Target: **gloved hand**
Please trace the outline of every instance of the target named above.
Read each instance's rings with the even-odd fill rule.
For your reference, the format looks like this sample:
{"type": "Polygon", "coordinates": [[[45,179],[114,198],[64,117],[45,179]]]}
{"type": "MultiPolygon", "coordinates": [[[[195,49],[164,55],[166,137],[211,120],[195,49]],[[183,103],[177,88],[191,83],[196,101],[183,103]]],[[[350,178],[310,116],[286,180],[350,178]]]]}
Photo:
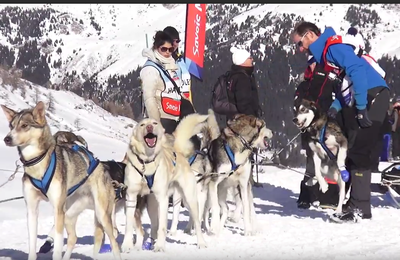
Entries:
{"type": "Polygon", "coordinates": [[[357,116],[356,117],[361,128],[367,128],[372,126],[372,121],[369,119],[367,109],[361,109],[363,110],[358,110],[357,116]]]}
{"type": "Polygon", "coordinates": [[[333,119],[337,119],[336,118],[338,111],[333,107],[331,107],[327,112],[328,117],[333,119]]]}
{"type": "Polygon", "coordinates": [[[346,166],[343,166],[339,167],[339,168],[342,179],[344,182],[348,182],[350,177],[350,174],[345,167],[346,166]]]}

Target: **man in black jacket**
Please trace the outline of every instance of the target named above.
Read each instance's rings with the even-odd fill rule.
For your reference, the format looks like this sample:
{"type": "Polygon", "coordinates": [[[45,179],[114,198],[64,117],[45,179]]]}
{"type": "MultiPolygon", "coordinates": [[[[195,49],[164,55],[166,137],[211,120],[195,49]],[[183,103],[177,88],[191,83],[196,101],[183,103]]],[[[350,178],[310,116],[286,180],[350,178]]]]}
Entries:
{"type": "MultiPolygon", "coordinates": [[[[253,60],[250,53],[243,49],[239,49],[235,47],[231,47],[232,58],[233,64],[230,71],[230,82],[232,82],[230,91],[228,95],[231,103],[235,104],[238,113],[259,117],[261,116],[258,95],[258,87],[253,74],[254,68],[253,60]]],[[[250,182],[256,187],[262,187],[262,184],[255,182],[251,173],[251,176],[250,182]]],[[[258,151],[254,150],[250,157],[252,164],[251,172],[253,171],[255,161],[252,155],[258,151]]],[[[227,119],[231,118],[233,114],[231,115],[227,115],[227,119]]]]}
{"type": "MultiPolygon", "coordinates": [[[[328,74],[324,70],[322,66],[314,62],[314,61],[311,55],[309,58],[308,66],[304,74],[304,81],[301,82],[297,88],[294,97],[294,106],[300,103],[302,99],[314,100],[323,112],[327,111],[333,101],[333,97],[332,95],[335,82],[329,79],[328,74]]],[[[309,177],[305,176],[301,184],[299,197],[297,201],[298,208],[308,209],[313,202],[319,201],[320,206],[336,206],[339,198],[339,190],[337,184],[328,180],[329,189],[326,193],[322,193],[319,189],[319,184],[317,183],[311,187],[304,184],[308,181],[309,177]]],[[[306,156],[306,174],[313,176],[315,173],[314,164],[312,156],[312,152],[308,145],[308,133],[306,132],[301,135],[302,150],[305,150],[306,156]]]]}

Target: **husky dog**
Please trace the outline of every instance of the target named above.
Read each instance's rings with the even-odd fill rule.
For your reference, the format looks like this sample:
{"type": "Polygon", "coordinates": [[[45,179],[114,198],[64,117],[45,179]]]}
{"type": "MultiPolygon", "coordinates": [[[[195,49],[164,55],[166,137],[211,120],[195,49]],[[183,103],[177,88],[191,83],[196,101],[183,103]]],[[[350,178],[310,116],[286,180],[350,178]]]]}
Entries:
{"type": "Polygon", "coordinates": [[[255,233],[255,211],[253,201],[253,195],[250,181],[251,169],[251,164],[249,157],[252,152],[253,148],[267,149],[268,145],[268,141],[273,135],[270,129],[266,128],[265,122],[261,119],[250,115],[236,114],[233,119],[228,120],[226,129],[225,127],[220,136],[211,142],[209,153],[209,158],[212,164],[212,176],[210,180],[208,201],[204,216],[206,227],[209,233],[219,234],[223,227],[228,216],[228,212],[227,195],[229,188],[239,186],[240,190],[243,210],[244,222],[244,234],[247,236],[255,233]],[[208,220],[209,209],[211,209],[211,228],[209,225],[208,220]],[[220,210],[222,210],[222,214],[220,217],[220,210]]]}
{"type": "MultiPolygon", "coordinates": [[[[342,208],[345,197],[345,183],[341,176],[341,171],[345,171],[345,162],[347,154],[348,143],[347,140],[338,124],[333,120],[329,120],[326,114],[321,112],[315,103],[315,102],[304,99],[295,107],[295,116],[293,119],[293,123],[303,132],[307,131],[310,135],[309,146],[313,153],[313,157],[315,168],[315,176],[320,186],[321,191],[324,193],[327,191],[329,186],[324,177],[327,177],[336,181],[340,189],[338,205],[335,212],[338,214],[342,213],[342,208]]],[[[312,179],[310,179],[308,185],[312,185],[312,179]]]]}
{"type": "MultiPolygon", "coordinates": [[[[107,173],[111,176],[112,182],[115,190],[116,198],[116,207],[113,214],[112,220],[113,222],[114,234],[118,235],[119,232],[117,228],[115,220],[116,220],[115,213],[124,207],[125,203],[125,192],[126,186],[123,184],[124,180],[124,173],[126,164],[121,162],[117,162],[113,160],[99,162],[102,164],[105,171],[107,173]]],[[[73,144],[78,144],[88,149],[88,146],[86,141],[83,137],[67,131],[57,131],[53,136],[55,139],[57,145],[64,145],[72,148],[73,144]]],[[[40,249],[38,253],[46,253],[52,250],[54,240],[55,226],[53,225],[52,229],[47,237],[45,242],[40,249]]],[[[145,205],[145,201],[142,197],[138,197],[137,209],[143,209],[145,205]]]]}
{"type": "Polygon", "coordinates": [[[62,256],[64,225],[68,233],[67,248],[63,259],[69,259],[77,239],[75,228],[78,215],[87,208],[94,207],[95,211],[95,227],[94,256],[97,256],[101,244],[104,232],[109,238],[115,259],[121,259],[119,248],[113,231],[112,220],[112,212],[115,204],[114,199],[112,181],[109,175],[105,174],[103,166],[93,156],[90,152],[83,147],[77,145],[74,150],[66,146],[57,145],[45,118],[45,106],[43,102],[38,102],[34,108],[17,112],[5,106],[1,105],[9,123],[10,131],[4,139],[6,146],[17,147],[20,154],[20,158],[24,166],[24,174],[22,179],[24,198],[27,206],[29,246],[28,260],[33,260],[37,258],[36,249],[38,213],[38,205],[41,200],[49,201],[54,209],[55,227],[53,259],[59,260],[62,256]]]}
{"type": "Polygon", "coordinates": [[[197,236],[197,244],[199,248],[206,247],[200,226],[197,197],[196,181],[188,160],[193,154],[193,143],[188,140],[200,132],[209,115],[191,114],[182,119],[173,135],[165,134],[165,130],[159,122],[150,118],[146,118],[138,122],[132,133],[126,157],[128,162],[125,169],[126,199],[126,223],[125,236],[121,248],[124,253],[133,249],[133,230],[136,229],[136,248],[141,249],[144,235],[141,225],[140,215],[135,213],[138,195],[149,195],[147,199],[147,208],[151,222],[151,238],[156,240],[153,251],[165,251],[165,245],[168,215],[168,195],[171,188],[178,188],[184,197],[190,212],[194,220],[194,224],[197,236]]]}
{"type": "MultiPolygon", "coordinates": [[[[203,127],[200,134],[201,138],[200,151],[192,151],[193,155],[189,159],[190,164],[197,181],[197,193],[199,208],[199,216],[201,221],[204,214],[204,209],[208,194],[208,184],[209,180],[206,176],[213,170],[207,152],[212,140],[216,139],[220,134],[220,130],[214,114],[214,110],[210,109],[208,111],[209,116],[207,120],[207,124],[203,127]]],[[[169,234],[171,235],[175,235],[177,230],[182,199],[181,194],[178,189],[174,189],[173,200],[173,216],[169,234]]],[[[190,215],[189,220],[184,232],[190,234],[193,228],[193,220],[190,215]]]]}

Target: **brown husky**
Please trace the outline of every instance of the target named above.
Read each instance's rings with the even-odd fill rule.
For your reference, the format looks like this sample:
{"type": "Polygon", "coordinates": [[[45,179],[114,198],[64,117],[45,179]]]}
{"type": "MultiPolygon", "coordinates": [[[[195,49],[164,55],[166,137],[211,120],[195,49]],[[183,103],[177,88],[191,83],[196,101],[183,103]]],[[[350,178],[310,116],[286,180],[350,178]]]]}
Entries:
{"type": "Polygon", "coordinates": [[[102,242],[104,232],[108,235],[115,259],[121,259],[119,248],[114,234],[111,216],[114,206],[115,197],[111,177],[105,172],[103,167],[86,148],[79,146],[74,149],[64,145],[57,145],[45,118],[45,106],[43,102],[38,102],[34,108],[21,110],[17,112],[5,106],[1,106],[9,122],[10,131],[4,139],[6,146],[17,147],[20,155],[20,159],[24,166],[24,174],[22,180],[24,197],[27,208],[29,244],[29,252],[28,259],[33,260],[37,257],[36,252],[38,205],[41,200],[49,201],[54,209],[54,223],[55,227],[54,244],[52,259],[57,260],[62,259],[63,237],[64,225],[68,233],[67,248],[63,258],[69,260],[77,239],[75,228],[78,215],[85,209],[94,208],[95,214],[94,256],[96,257],[102,242]]]}

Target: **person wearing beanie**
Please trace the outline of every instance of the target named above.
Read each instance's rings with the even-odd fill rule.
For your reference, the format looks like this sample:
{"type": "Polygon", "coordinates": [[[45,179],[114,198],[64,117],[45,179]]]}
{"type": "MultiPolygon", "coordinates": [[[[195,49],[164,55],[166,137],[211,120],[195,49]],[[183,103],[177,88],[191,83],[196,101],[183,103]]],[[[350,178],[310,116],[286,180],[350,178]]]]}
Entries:
{"type": "MultiPolygon", "coordinates": [[[[261,117],[259,102],[258,91],[258,87],[253,73],[254,69],[253,60],[250,53],[247,50],[231,47],[230,51],[232,54],[232,61],[233,63],[229,72],[229,79],[232,83],[231,88],[230,102],[235,105],[238,113],[248,115],[252,115],[257,117],[261,117]]],[[[254,181],[252,174],[251,177],[250,182],[256,187],[261,187],[262,185],[254,181]]],[[[249,158],[252,163],[252,171],[254,167],[254,159],[252,153],[249,158]]],[[[226,115],[228,121],[234,114],[226,115]]]]}
{"type": "MultiPolygon", "coordinates": [[[[236,106],[238,113],[249,115],[252,115],[257,117],[261,116],[260,111],[258,93],[258,87],[253,74],[254,69],[253,60],[250,53],[246,50],[242,49],[239,49],[235,47],[231,47],[232,59],[233,63],[230,70],[232,83],[233,102],[236,106]]],[[[233,115],[228,115],[226,119],[230,119],[233,115]]]]}

